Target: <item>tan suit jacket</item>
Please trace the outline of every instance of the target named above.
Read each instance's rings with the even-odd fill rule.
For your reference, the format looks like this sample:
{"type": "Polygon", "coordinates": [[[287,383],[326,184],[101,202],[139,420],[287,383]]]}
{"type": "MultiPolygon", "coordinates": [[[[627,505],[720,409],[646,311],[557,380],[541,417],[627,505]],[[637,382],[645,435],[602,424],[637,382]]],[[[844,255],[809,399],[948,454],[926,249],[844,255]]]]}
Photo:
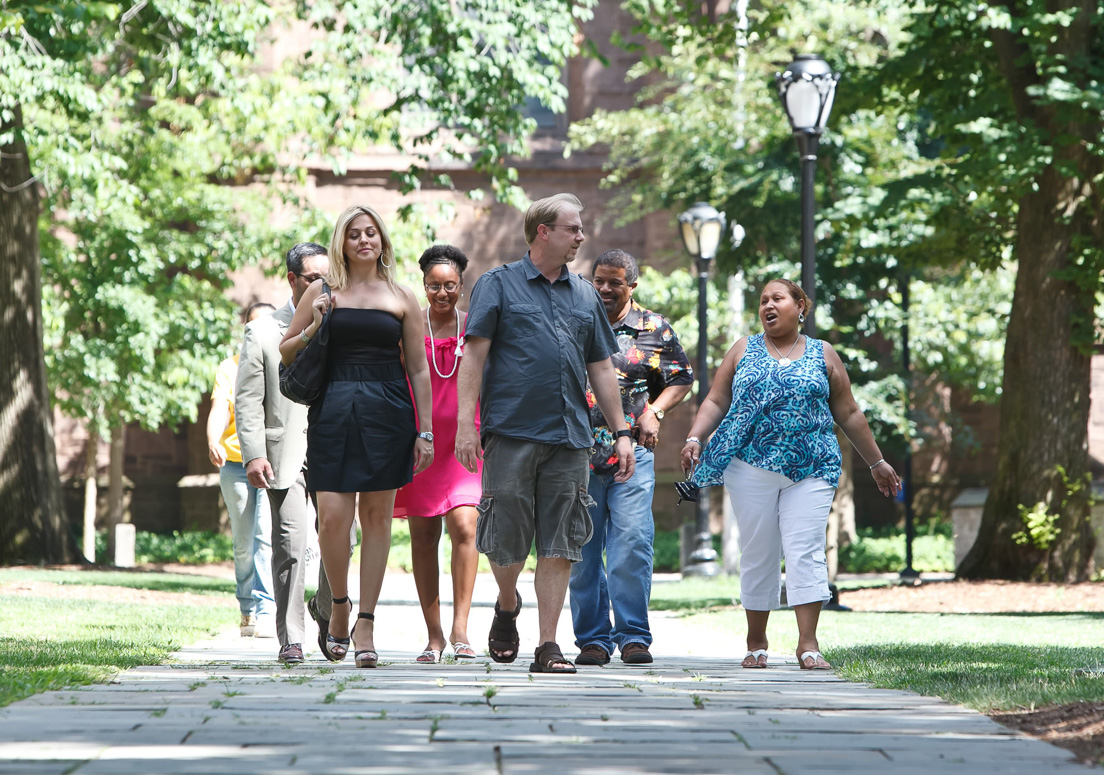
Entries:
{"type": "Polygon", "coordinates": [[[247,324],[239,365],[235,394],[235,412],[243,462],[247,464],[254,459],[263,457],[268,459],[273,469],[275,480],[270,486],[274,489],[287,489],[293,486],[305,463],[307,444],[307,407],[293,402],[283,396],[279,390],[280,345],[295,312],[290,302],[271,315],[261,317],[247,324]]]}

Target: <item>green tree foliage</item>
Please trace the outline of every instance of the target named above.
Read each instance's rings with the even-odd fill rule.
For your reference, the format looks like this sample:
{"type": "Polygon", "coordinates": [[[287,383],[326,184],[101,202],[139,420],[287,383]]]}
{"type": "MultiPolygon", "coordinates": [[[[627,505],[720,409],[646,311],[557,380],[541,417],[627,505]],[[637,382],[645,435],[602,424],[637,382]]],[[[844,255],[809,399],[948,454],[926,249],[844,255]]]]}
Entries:
{"type": "Polygon", "coordinates": [[[652,44],[633,76],[648,79],[638,108],[621,113],[600,113],[574,130],[577,145],[608,144],[612,149],[607,182],[617,189],[628,218],[706,198],[745,226],[749,235],[738,253],[723,246],[718,261],[722,267],[744,266],[752,288],[782,267],[791,276],[798,252],[796,159],[771,77],[797,51],[821,52],[844,75],[817,169],[819,325],[851,361],[852,377],[876,396],[897,404],[903,394],[889,342],[896,341],[901,283],[911,276],[914,303],[910,329],[915,366],[987,400],[1001,399],[1002,431],[997,480],[967,574],[1011,577],[1084,578],[1091,550],[1084,497],[1060,499],[1059,466],[1077,480],[1084,471],[1089,386],[1088,353],[1094,337],[1094,304],[1101,294],[1104,234],[1101,197],[1104,109],[1099,87],[1104,71],[1104,7],[1096,0],[1047,4],[873,0],[855,3],[755,4],[743,26],[737,9],[714,22],[696,16],[696,6],[671,0],[630,0],[641,38],[652,44]],[[1040,503],[1056,515],[1061,537],[1042,553],[1014,544],[1020,505],[1040,503]]]}
{"type": "Polygon", "coordinates": [[[27,139],[49,197],[44,226],[45,299],[48,316],[48,362],[64,410],[106,427],[137,420],[153,428],[194,414],[220,343],[231,339],[233,312],[222,296],[234,268],[261,260],[272,263],[307,226],[273,216],[281,194],[267,183],[299,162],[276,154],[291,143],[300,155],[322,154],[341,170],[349,157],[382,144],[413,152],[414,162],[401,173],[406,190],[418,186],[430,161],[462,158],[490,176],[496,195],[520,202],[506,158],[521,153],[534,124],[517,109],[530,95],[562,110],[565,92],[557,74],[572,48],[575,23],[589,16],[589,4],[498,2],[336,3],[300,3],[294,10],[257,2],[214,4],[176,0],[126,5],[105,2],[36,7],[9,14],[3,54],[8,81],[0,83],[9,103],[20,94],[28,119],[27,139]],[[266,73],[258,67],[269,29],[288,25],[311,29],[309,48],[266,73]]]}
{"type": "Polygon", "coordinates": [[[26,142],[34,182],[45,194],[41,218],[45,342],[52,389],[61,406],[99,432],[137,420],[149,428],[194,418],[214,367],[235,330],[234,312],[224,294],[232,271],[255,262],[274,267],[290,243],[324,234],[330,222],[295,196],[293,185],[305,178],[303,159],[328,160],[340,174],[354,155],[390,148],[405,192],[426,181],[448,186],[447,176],[427,177],[431,164],[465,161],[487,176],[499,199],[519,205],[523,199],[507,159],[522,152],[534,124],[520,108],[530,97],[561,110],[565,93],[559,69],[575,48],[576,24],[589,18],[595,0],[565,4],[548,0],[425,0],[403,4],[374,1],[281,3],[175,0],[18,4],[0,0],[0,146],[26,142]],[[265,48],[275,34],[300,47],[282,61],[265,48]]]}
{"type": "Polygon", "coordinates": [[[560,77],[568,56],[574,52],[578,24],[591,19],[597,0],[565,3],[560,0],[415,0],[398,4],[389,0],[298,0],[298,14],[317,34],[305,56],[292,64],[300,104],[309,109],[295,117],[313,146],[330,154],[340,171],[351,153],[386,144],[413,155],[413,163],[399,174],[405,193],[423,186],[427,170],[436,169],[432,182],[451,187],[447,173],[439,172],[457,161],[489,176],[495,196],[517,206],[526,201],[507,158],[529,155],[527,140],[537,125],[521,108],[533,98],[556,112],[564,112],[567,93],[560,77]]]}
{"type": "MultiPolygon", "coordinates": [[[[772,277],[796,278],[799,253],[799,169],[790,129],[777,97],[773,76],[797,51],[818,50],[849,78],[840,89],[831,129],[822,142],[817,180],[818,326],[850,363],[858,399],[885,433],[909,431],[903,407],[897,332],[901,318],[894,301],[903,274],[901,261],[883,232],[868,225],[872,207],[886,195],[878,189],[895,171],[923,164],[916,138],[900,137],[894,118],[855,108],[846,98],[852,72],[874,67],[894,54],[903,13],[891,2],[785,4],[767,1],[748,11],[746,28],[735,10],[712,20],[699,16],[695,6],[674,0],[633,0],[625,4],[637,19],[637,36],[623,44],[644,54],[629,76],[643,83],[636,108],[626,111],[597,111],[592,119],[572,126],[572,143],[578,147],[605,143],[611,150],[604,183],[615,190],[614,203],[629,221],[654,211],[681,208],[696,200],[709,201],[746,229],[747,237],[738,248],[724,240],[717,259],[719,282],[740,267],[746,272],[747,309],[756,310],[759,290],[772,277]]],[[[923,367],[923,329],[913,331],[914,359],[923,367]]]]}

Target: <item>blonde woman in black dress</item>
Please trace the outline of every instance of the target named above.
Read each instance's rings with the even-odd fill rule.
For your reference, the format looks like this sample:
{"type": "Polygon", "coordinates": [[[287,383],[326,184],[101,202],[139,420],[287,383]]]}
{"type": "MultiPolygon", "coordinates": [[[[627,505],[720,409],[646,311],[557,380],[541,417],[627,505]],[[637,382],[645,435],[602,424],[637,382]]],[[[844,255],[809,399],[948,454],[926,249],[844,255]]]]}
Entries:
{"type": "Polygon", "coordinates": [[[381,589],[390,546],[392,515],[396,491],[433,462],[431,386],[420,306],[412,291],[395,283],[393,248],[382,218],[371,208],[353,205],[339,216],[329,248],[331,298],[317,281],[305,292],[280,348],[283,361],[287,365],[317,332],[324,313],[333,304],[329,327],[329,367],[325,392],[309,409],[307,462],[312,489],[317,491],[321,556],[334,597],[325,652],[333,662],[343,659],[352,644],[357,667],[377,667],[378,659],[374,643],[374,611],[381,589]],[[349,628],[352,606],[347,595],[350,537],[358,496],[362,536],[359,611],[354,629],[349,628]],[[418,409],[416,425],[410,387],[418,409]]]}

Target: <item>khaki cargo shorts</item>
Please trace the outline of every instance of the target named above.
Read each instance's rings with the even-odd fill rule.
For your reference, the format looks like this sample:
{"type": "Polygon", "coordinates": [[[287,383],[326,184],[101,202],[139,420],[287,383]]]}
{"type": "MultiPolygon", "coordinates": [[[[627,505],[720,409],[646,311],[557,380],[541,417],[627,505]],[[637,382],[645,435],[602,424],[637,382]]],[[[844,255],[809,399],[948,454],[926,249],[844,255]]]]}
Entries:
{"type": "Polygon", "coordinates": [[[581,549],[593,535],[593,526],[588,507],[594,503],[587,492],[589,477],[589,451],[489,434],[484,439],[484,459],[482,479],[482,496],[478,509],[476,546],[494,565],[507,566],[526,561],[535,538],[538,558],[563,558],[575,562],[582,560],[581,549]]]}

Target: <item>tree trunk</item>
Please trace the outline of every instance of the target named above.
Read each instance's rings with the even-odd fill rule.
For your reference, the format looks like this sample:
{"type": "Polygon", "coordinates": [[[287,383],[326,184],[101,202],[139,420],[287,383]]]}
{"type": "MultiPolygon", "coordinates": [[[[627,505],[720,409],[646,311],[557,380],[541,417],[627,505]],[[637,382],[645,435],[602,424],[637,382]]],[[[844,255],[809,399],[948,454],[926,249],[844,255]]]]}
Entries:
{"type": "Polygon", "coordinates": [[[17,104],[9,121],[0,122],[0,133],[16,128],[14,142],[0,146],[0,337],[0,563],[45,563],[72,562],[78,557],[77,547],[66,520],[55,453],[50,400],[43,354],[43,330],[41,306],[41,274],[38,235],[39,206],[37,184],[32,181],[26,146],[19,133],[23,116],[17,104]]]}
{"type": "Polygon", "coordinates": [[[1083,326],[1093,319],[1094,293],[1057,274],[1070,269],[1071,243],[1088,231],[1091,206],[1082,199],[1087,183],[1061,174],[1052,165],[1039,176],[1037,190],[1026,195],[1019,204],[1017,251],[1019,267],[1005,350],[997,471],[985,505],[977,539],[959,568],[958,577],[1069,582],[1086,580],[1095,541],[1089,521],[1088,457],[1087,452],[1090,381],[1090,352],[1083,326]],[[1042,503],[1058,532],[1052,540],[1030,541],[1020,506],[1032,509],[1042,503]]]}
{"type": "Polygon", "coordinates": [[[125,446],[125,426],[120,425],[110,429],[110,444],[108,490],[108,502],[107,506],[108,516],[107,534],[108,562],[115,565],[116,549],[116,525],[128,520],[124,512],[123,469],[125,446]]]}
{"type": "Polygon", "coordinates": [[[97,512],[97,501],[98,495],[97,478],[98,438],[91,431],[86,448],[82,545],[83,555],[88,562],[94,563],[96,559],[95,554],[95,540],[96,536],[95,523],[97,512]]]}

